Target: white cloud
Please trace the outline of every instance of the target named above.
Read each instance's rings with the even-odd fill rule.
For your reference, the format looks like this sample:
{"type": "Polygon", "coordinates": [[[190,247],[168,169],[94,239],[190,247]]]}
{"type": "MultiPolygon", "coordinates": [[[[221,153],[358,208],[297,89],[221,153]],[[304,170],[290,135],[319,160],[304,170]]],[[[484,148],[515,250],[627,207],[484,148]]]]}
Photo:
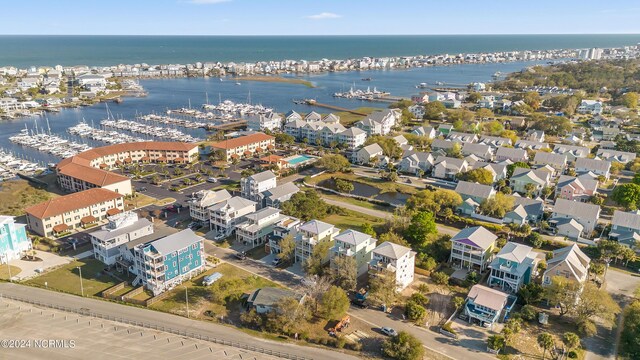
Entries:
{"type": "Polygon", "coordinates": [[[232,0],[190,0],[187,2],[194,4],[217,4],[222,3],[229,2],[232,0]]]}
{"type": "Polygon", "coordinates": [[[329,19],[333,19],[342,17],[341,15],[329,12],[323,12],[318,14],[307,16],[306,17],[306,18],[316,20],[329,19]]]}

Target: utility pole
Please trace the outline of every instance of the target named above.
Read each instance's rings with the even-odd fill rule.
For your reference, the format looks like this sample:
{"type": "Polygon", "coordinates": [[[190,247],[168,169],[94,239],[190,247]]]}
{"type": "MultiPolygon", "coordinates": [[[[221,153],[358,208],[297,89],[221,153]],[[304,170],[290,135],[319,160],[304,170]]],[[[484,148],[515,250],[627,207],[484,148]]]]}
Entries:
{"type": "Polygon", "coordinates": [[[78,266],[77,268],[79,271],[80,280],[81,296],[84,297],[84,293],[83,286],[82,276],[81,267],[78,266]]]}

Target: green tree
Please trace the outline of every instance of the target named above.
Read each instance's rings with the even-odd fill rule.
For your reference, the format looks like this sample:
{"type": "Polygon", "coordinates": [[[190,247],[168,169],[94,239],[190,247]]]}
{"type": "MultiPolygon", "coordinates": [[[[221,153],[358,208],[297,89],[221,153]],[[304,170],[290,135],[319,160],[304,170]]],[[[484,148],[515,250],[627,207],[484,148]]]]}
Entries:
{"type": "Polygon", "coordinates": [[[400,235],[392,231],[389,232],[385,233],[384,233],[379,236],[379,243],[389,242],[400,245],[405,246],[409,246],[408,242],[400,235]]]}
{"type": "Polygon", "coordinates": [[[593,321],[595,317],[597,317],[610,323],[612,323],[616,314],[620,313],[620,308],[607,291],[599,289],[594,283],[586,282],[578,298],[578,301],[573,310],[578,322],[587,321],[593,321]]]}
{"type": "Polygon", "coordinates": [[[294,238],[292,234],[289,234],[282,238],[279,243],[281,250],[277,257],[288,263],[293,257],[295,249],[296,244],[294,238]]]}
{"type": "Polygon", "coordinates": [[[413,299],[407,301],[405,308],[405,313],[408,319],[417,323],[422,322],[426,316],[426,310],[424,306],[419,302],[413,299]]]}
{"type": "Polygon", "coordinates": [[[525,305],[528,304],[533,304],[538,302],[542,299],[543,295],[543,290],[542,286],[536,283],[532,282],[523,286],[522,286],[518,293],[519,296],[525,305]]]}
{"type": "Polygon", "coordinates": [[[522,168],[529,169],[530,167],[527,163],[521,162],[515,162],[515,163],[507,165],[507,177],[510,178],[511,178],[516,167],[517,168],[522,168]]]}
{"type": "Polygon", "coordinates": [[[504,326],[502,331],[502,335],[504,336],[506,343],[509,343],[522,329],[522,320],[518,318],[511,318],[509,319],[508,319],[504,326]]]}
{"type": "Polygon", "coordinates": [[[345,193],[350,193],[354,190],[354,186],[352,182],[346,180],[340,179],[336,179],[335,182],[336,189],[340,192],[345,193]]]}
{"type": "Polygon", "coordinates": [[[640,359],[640,301],[636,300],[630,305],[625,308],[625,313],[620,342],[620,353],[623,359],[640,359]]]}
{"type": "Polygon", "coordinates": [[[489,109],[483,108],[476,110],[476,116],[480,118],[489,118],[493,116],[494,115],[492,111],[489,109]]]}
{"type": "Polygon", "coordinates": [[[478,168],[469,171],[456,174],[456,176],[459,180],[482,184],[489,185],[493,184],[493,174],[489,170],[482,168],[478,168]]]}
{"type": "Polygon", "coordinates": [[[349,162],[347,158],[342,155],[338,154],[326,154],[317,162],[318,166],[325,168],[328,171],[333,173],[338,172],[344,172],[350,169],[351,164],[349,162]]]}
{"type": "Polygon", "coordinates": [[[314,247],[311,254],[304,263],[303,267],[306,273],[310,275],[321,275],[324,270],[324,266],[331,247],[331,243],[325,239],[317,243],[314,247]]]}
{"type": "Polygon", "coordinates": [[[480,93],[476,92],[470,92],[466,100],[469,102],[474,103],[476,103],[482,99],[482,95],[480,93]]]}
{"type": "Polygon", "coordinates": [[[339,319],[345,314],[349,307],[349,298],[344,290],[336,286],[331,286],[328,291],[323,294],[320,301],[321,311],[322,316],[326,319],[339,319]]]}
{"type": "Polygon", "coordinates": [[[435,234],[437,232],[436,225],[433,213],[425,211],[419,211],[412,217],[410,225],[405,233],[405,237],[414,245],[421,245],[427,240],[427,236],[431,234],[435,234]]]}
{"type": "Polygon", "coordinates": [[[424,105],[425,111],[424,119],[434,120],[438,120],[441,119],[442,115],[446,110],[446,108],[441,101],[434,101],[428,103],[424,105]]]}
{"type": "Polygon", "coordinates": [[[479,207],[479,212],[485,215],[500,219],[502,219],[508,211],[510,211],[514,206],[514,198],[497,192],[495,196],[484,200],[479,207]]]}
{"type": "Polygon", "coordinates": [[[385,340],[383,344],[383,351],[386,356],[396,360],[419,360],[423,359],[424,353],[424,348],[421,342],[414,336],[404,331],[400,331],[397,336],[391,337],[385,340]]]}
{"type": "Polygon", "coordinates": [[[549,301],[550,305],[559,307],[561,317],[568,313],[572,306],[576,303],[576,299],[580,291],[580,284],[561,276],[555,276],[550,279],[550,284],[544,287],[544,298],[549,301]]]}
{"type": "Polygon", "coordinates": [[[347,291],[356,289],[357,271],[357,264],[355,258],[350,256],[334,256],[330,277],[335,285],[347,291]]]}
{"type": "Polygon", "coordinates": [[[531,92],[527,92],[524,96],[523,101],[535,111],[536,110],[540,107],[541,103],[541,98],[538,92],[534,91],[529,91],[531,92]]]}
{"type": "Polygon", "coordinates": [[[465,303],[465,299],[461,297],[457,296],[456,296],[452,298],[452,303],[454,306],[456,310],[458,310],[463,307],[465,303]]]}
{"type": "Polygon", "coordinates": [[[448,284],[449,280],[449,275],[443,272],[432,272],[431,277],[434,282],[435,283],[439,285],[444,285],[448,284]]]}
{"type": "Polygon", "coordinates": [[[281,144],[293,144],[295,140],[296,139],[292,136],[288,134],[282,133],[278,133],[276,134],[275,135],[275,139],[276,143],[281,144]]]}
{"type": "Polygon", "coordinates": [[[399,159],[402,155],[403,151],[398,143],[395,139],[389,137],[385,137],[380,135],[374,135],[367,138],[364,146],[377,143],[382,149],[384,155],[394,159],[399,159]]]}
{"type": "Polygon", "coordinates": [[[579,336],[576,334],[572,332],[565,332],[563,335],[562,340],[564,344],[569,351],[578,348],[580,345],[581,340],[579,336]]]}
{"type": "Polygon", "coordinates": [[[548,333],[545,332],[538,335],[537,340],[538,345],[542,348],[543,348],[543,360],[545,359],[547,349],[553,347],[554,343],[555,343],[552,335],[548,333]]]}
{"type": "Polygon", "coordinates": [[[296,332],[301,330],[301,326],[310,318],[310,314],[309,309],[294,298],[290,297],[285,297],[277,302],[274,313],[276,314],[277,322],[282,330],[286,332],[296,332]]]}
{"type": "Polygon", "coordinates": [[[436,189],[435,191],[425,190],[421,190],[414,194],[407,200],[406,205],[408,209],[422,211],[429,211],[435,214],[441,214],[441,211],[447,208],[453,210],[463,203],[460,195],[454,191],[443,189],[436,189]]]}
{"type": "Polygon", "coordinates": [[[375,238],[377,235],[373,227],[370,223],[364,223],[361,228],[361,232],[375,238]]]}
{"type": "Polygon", "coordinates": [[[487,342],[488,347],[494,350],[498,351],[502,351],[506,346],[506,341],[504,337],[505,336],[497,335],[490,335],[488,339],[488,344],[487,342]]]}
{"type": "Polygon", "coordinates": [[[386,270],[382,270],[369,279],[369,299],[382,305],[391,306],[396,300],[398,295],[397,292],[396,274],[386,270]]]}
{"type": "Polygon", "coordinates": [[[640,185],[633,183],[626,184],[621,184],[616,186],[613,191],[611,197],[616,203],[625,207],[630,210],[637,209],[640,205],[640,185]]]}
{"type": "Polygon", "coordinates": [[[462,158],[463,156],[461,151],[462,147],[460,143],[455,141],[451,148],[446,150],[446,154],[448,157],[457,158],[462,158]]]}
{"type": "Polygon", "coordinates": [[[329,208],[325,201],[321,198],[316,191],[312,190],[301,191],[293,195],[291,199],[281,204],[282,212],[288,215],[300,218],[305,221],[324,218],[327,214],[329,208]]]}

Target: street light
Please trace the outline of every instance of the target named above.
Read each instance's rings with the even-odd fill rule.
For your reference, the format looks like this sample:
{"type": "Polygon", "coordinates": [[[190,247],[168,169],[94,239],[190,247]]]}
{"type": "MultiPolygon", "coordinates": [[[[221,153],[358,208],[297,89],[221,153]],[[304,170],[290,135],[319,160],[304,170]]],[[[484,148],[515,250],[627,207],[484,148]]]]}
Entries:
{"type": "Polygon", "coordinates": [[[77,268],[79,271],[80,280],[81,296],[84,297],[84,292],[83,287],[82,276],[81,267],[78,266],[77,268]]]}
{"type": "Polygon", "coordinates": [[[9,281],[12,282],[11,268],[9,262],[8,253],[5,253],[7,267],[8,271],[9,281]]]}
{"type": "Polygon", "coordinates": [[[189,310],[188,293],[188,288],[185,286],[184,285],[185,290],[186,306],[187,319],[188,317],[189,319],[189,310]]]}

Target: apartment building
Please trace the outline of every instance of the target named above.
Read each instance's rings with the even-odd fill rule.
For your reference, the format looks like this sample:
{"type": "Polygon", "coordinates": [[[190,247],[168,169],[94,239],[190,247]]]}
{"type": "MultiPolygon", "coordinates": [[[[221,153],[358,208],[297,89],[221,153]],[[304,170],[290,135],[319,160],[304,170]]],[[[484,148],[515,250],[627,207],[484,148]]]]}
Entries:
{"type": "Polygon", "coordinates": [[[124,212],[108,217],[108,223],[97,230],[90,233],[91,242],[93,246],[94,253],[94,257],[106,265],[115,265],[122,253],[127,248],[122,246],[134,240],[150,235],[154,233],[153,223],[143,217],[141,220],[135,212],[124,212]]]}
{"type": "Polygon", "coordinates": [[[6,263],[12,260],[20,259],[28,251],[32,249],[32,245],[31,240],[27,237],[25,224],[16,223],[14,217],[2,215],[0,218],[0,264],[6,263]]]}
{"type": "Polygon", "coordinates": [[[256,211],[256,202],[236,196],[220,202],[214,205],[209,208],[210,216],[210,230],[215,231],[217,237],[226,237],[232,234],[236,225],[244,221],[245,216],[256,211]]]}
{"type": "Polygon", "coordinates": [[[210,213],[209,208],[216,204],[229,199],[233,196],[225,189],[216,191],[208,190],[201,190],[195,193],[193,198],[189,202],[190,215],[193,220],[202,222],[203,223],[208,223],[210,218],[210,213]]]}
{"type": "Polygon", "coordinates": [[[233,158],[251,157],[255,154],[259,154],[271,149],[275,149],[275,137],[259,132],[253,134],[225,140],[215,143],[211,145],[214,151],[221,153],[223,158],[227,161],[229,161],[233,158]]]}

